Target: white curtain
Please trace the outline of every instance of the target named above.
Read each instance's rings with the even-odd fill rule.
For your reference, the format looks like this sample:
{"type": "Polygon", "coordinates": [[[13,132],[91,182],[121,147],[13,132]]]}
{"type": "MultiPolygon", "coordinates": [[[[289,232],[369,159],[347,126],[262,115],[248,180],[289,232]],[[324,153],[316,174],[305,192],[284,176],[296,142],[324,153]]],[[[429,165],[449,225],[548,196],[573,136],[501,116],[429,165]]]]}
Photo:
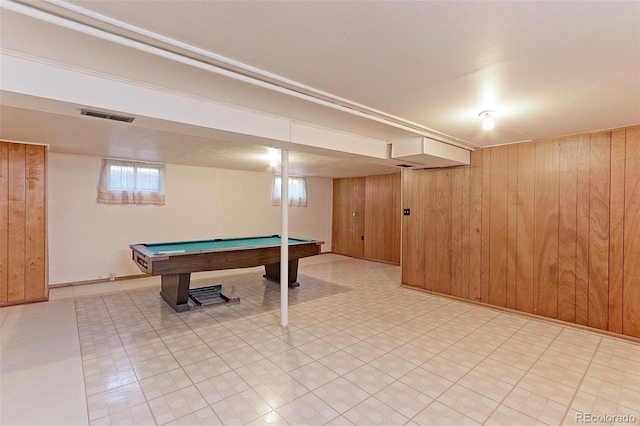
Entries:
{"type": "Polygon", "coordinates": [[[143,163],[139,162],[107,159],[103,159],[98,192],[98,202],[110,204],[131,204],[154,205],[165,205],[164,179],[165,166],[161,164],[143,163]]]}
{"type": "MultiPolygon", "coordinates": [[[[288,186],[289,206],[303,207],[307,207],[307,195],[305,179],[300,177],[289,178],[288,186]]],[[[281,176],[275,176],[274,178],[272,196],[272,206],[281,206],[281,176]]]]}

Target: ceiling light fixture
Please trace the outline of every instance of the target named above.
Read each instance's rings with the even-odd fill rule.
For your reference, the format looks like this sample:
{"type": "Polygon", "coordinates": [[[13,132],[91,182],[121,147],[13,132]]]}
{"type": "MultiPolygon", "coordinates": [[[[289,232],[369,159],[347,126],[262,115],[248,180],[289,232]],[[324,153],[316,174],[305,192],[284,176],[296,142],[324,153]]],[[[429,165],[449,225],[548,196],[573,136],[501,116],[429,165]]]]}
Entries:
{"type": "Polygon", "coordinates": [[[481,112],[479,115],[480,117],[483,121],[482,127],[485,131],[489,131],[493,129],[495,125],[493,118],[494,113],[496,112],[493,110],[488,110],[481,112]]]}
{"type": "Polygon", "coordinates": [[[280,154],[278,149],[271,147],[268,148],[269,152],[268,156],[269,158],[271,168],[272,167],[276,167],[280,158],[280,154]]]}

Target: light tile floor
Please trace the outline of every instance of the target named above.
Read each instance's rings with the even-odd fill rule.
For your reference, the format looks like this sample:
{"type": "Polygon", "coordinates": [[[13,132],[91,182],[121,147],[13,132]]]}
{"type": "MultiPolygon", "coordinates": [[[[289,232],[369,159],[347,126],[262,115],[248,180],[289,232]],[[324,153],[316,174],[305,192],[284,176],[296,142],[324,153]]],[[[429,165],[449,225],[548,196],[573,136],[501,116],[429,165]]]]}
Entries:
{"type": "Polygon", "coordinates": [[[289,327],[283,330],[279,324],[279,284],[263,282],[261,269],[201,274],[235,292],[242,299],[240,304],[195,309],[178,315],[159,299],[157,277],[88,286],[52,289],[50,302],[0,309],[1,339],[0,424],[5,425],[32,424],[51,425],[243,425],[425,425],[436,424],[537,425],[580,424],[581,414],[607,415],[606,422],[616,424],[615,414],[640,423],[640,345],[626,341],[398,287],[400,271],[396,266],[328,255],[301,260],[299,288],[290,290],[289,327]]]}

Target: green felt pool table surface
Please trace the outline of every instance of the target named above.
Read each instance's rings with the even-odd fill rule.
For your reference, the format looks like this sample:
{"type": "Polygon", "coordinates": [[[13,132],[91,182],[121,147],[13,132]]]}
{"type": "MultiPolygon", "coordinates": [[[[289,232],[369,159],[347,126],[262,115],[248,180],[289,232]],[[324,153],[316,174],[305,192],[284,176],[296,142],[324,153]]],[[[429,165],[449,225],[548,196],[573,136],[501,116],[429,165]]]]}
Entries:
{"type": "MultiPolygon", "coordinates": [[[[282,239],[278,236],[265,236],[259,237],[236,238],[194,241],[164,243],[144,244],[147,249],[154,254],[158,254],[199,253],[213,251],[268,246],[279,246],[282,239]]],[[[311,242],[312,240],[289,238],[287,244],[293,245],[311,242]]]]}

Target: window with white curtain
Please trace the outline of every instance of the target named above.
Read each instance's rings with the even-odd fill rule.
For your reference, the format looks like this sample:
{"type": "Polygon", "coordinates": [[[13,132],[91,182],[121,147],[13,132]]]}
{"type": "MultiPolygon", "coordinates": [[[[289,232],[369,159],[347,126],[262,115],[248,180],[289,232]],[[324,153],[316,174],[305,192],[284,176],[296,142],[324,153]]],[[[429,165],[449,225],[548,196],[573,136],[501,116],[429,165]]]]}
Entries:
{"type": "MultiPolygon", "coordinates": [[[[307,195],[305,178],[300,177],[290,177],[288,184],[288,192],[289,206],[303,207],[307,207],[307,195]]],[[[281,184],[282,180],[280,176],[275,176],[273,181],[272,202],[272,206],[281,206],[281,184]]]]}
{"type": "Polygon", "coordinates": [[[164,179],[165,166],[161,164],[147,163],[121,160],[103,159],[98,194],[98,202],[109,204],[130,204],[153,205],[165,205],[164,179]]]}

